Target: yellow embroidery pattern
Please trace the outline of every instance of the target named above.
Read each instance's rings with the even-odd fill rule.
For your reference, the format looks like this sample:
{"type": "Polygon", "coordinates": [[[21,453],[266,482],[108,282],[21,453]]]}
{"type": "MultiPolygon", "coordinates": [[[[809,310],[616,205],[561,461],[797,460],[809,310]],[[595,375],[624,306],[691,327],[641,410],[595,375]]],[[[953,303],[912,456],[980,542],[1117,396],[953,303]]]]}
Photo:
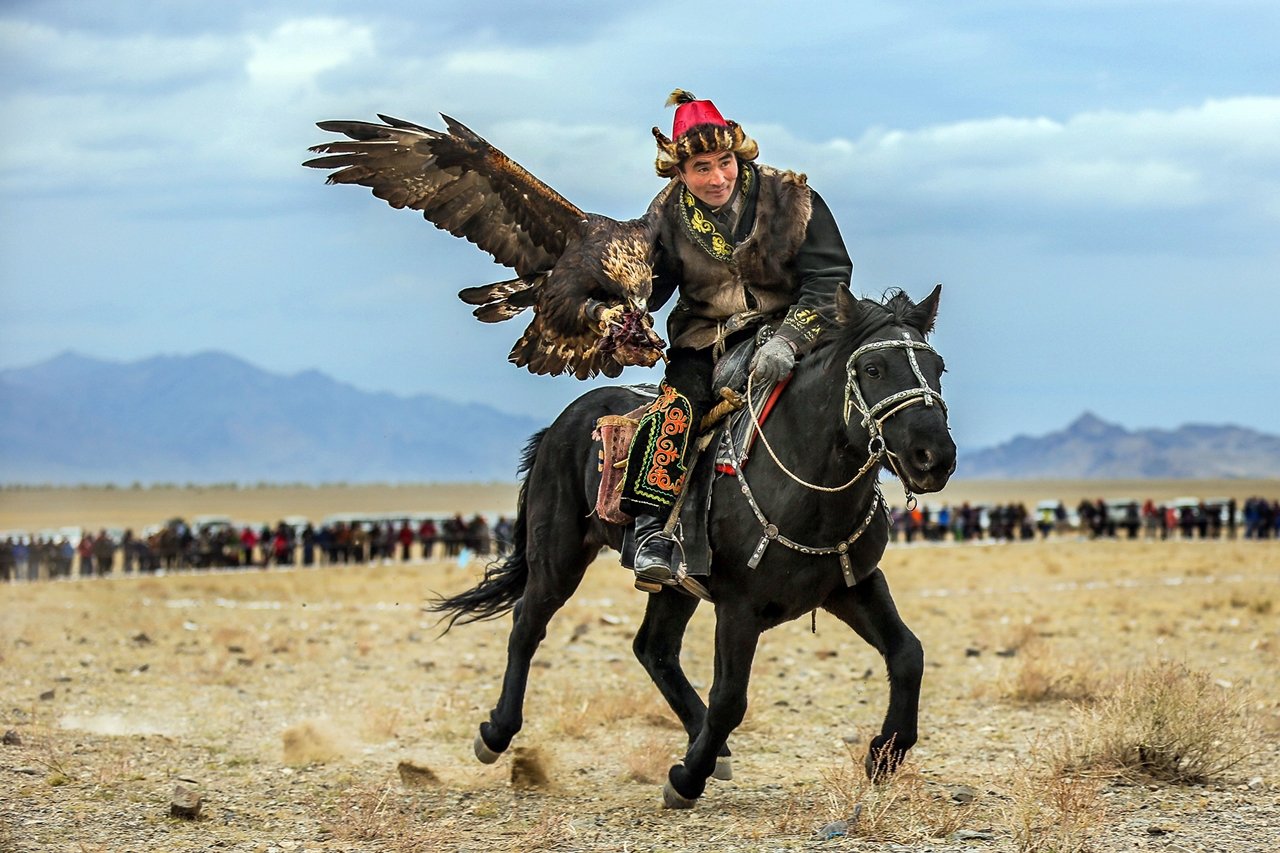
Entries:
{"type": "MultiPolygon", "coordinates": [[[[720,232],[715,223],[706,217],[698,206],[696,199],[687,187],[682,186],[680,199],[681,203],[682,220],[692,240],[712,257],[720,261],[728,263],[732,260],[734,245],[731,237],[720,232]]],[[[743,165],[740,191],[744,197],[749,195],[752,189],[754,172],[751,167],[743,165]]]]}
{"type": "Polygon", "coordinates": [[[818,312],[806,307],[795,306],[789,312],[782,324],[798,333],[799,340],[810,343],[817,339],[823,328],[821,321],[821,316],[818,312]]]}
{"type": "Polygon", "coordinates": [[[731,243],[720,233],[713,222],[705,216],[697,205],[695,197],[685,187],[682,192],[683,212],[683,221],[688,232],[693,241],[714,258],[726,263],[732,259],[733,248],[731,243]]]}
{"type": "Polygon", "coordinates": [[[703,234],[710,233],[715,231],[715,226],[710,220],[706,219],[701,211],[693,202],[693,196],[689,195],[686,203],[690,209],[690,225],[698,232],[703,234]]]}

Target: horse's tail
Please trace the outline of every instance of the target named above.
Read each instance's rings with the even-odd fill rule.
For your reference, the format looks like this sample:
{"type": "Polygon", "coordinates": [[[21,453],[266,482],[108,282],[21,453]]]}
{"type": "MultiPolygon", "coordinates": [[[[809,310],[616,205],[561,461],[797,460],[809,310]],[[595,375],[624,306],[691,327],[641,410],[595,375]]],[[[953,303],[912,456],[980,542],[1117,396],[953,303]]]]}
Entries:
{"type": "Polygon", "coordinates": [[[539,446],[547,430],[543,429],[530,439],[523,452],[519,473],[523,475],[517,503],[517,512],[512,531],[512,552],[487,565],[483,580],[474,588],[450,597],[434,599],[427,610],[447,615],[446,633],[457,623],[465,624],[495,618],[511,610],[523,595],[528,578],[527,543],[527,498],[529,473],[536,458],[539,446]]]}

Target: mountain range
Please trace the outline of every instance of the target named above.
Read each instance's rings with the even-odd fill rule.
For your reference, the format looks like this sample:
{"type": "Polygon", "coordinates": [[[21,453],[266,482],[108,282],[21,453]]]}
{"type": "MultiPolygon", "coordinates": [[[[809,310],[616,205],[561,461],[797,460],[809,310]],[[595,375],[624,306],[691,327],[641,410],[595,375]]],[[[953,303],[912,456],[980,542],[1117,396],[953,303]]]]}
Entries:
{"type": "Polygon", "coordinates": [[[1063,430],[1040,436],[1019,436],[995,447],[959,454],[956,476],[968,479],[1170,479],[1269,478],[1280,477],[1280,437],[1236,426],[1192,424],[1172,429],[1144,429],[1131,431],[1086,412],[1063,430]]]}
{"type": "MultiPolygon", "coordinates": [[[[225,353],[207,352],[188,356],[160,356],[130,363],[106,362],[68,352],[31,367],[0,371],[0,484],[161,483],[372,483],[513,481],[527,437],[547,424],[534,418],[428,395],[404,396],[363,391],[311,370],[288,376],[267,372],[225,353]]],[[[1280,438],[1236,426],[1187,425],[1171,430],[1149,429],[1130,431],[1087,412],[1062,431],[1036,437],[1023,435],[994,447],[961,453],[956,476],[966,479],[1083,479],[1280,477],[1280,438]]]]}
{"type": "Polygon", "coordinates": [[[529,417],[427,395],[407,397],[363,391],[311,370],[289,376],[269,373],[225,353],[207,352],[189,356],[161,356],[130,363],[104,362],[69,352],[29,368],[0,371],[0,482],[9,484],[146,483],[323,483],[486,482],[515,480],[521,450],[530,435],[546,424],[529,417]]]}

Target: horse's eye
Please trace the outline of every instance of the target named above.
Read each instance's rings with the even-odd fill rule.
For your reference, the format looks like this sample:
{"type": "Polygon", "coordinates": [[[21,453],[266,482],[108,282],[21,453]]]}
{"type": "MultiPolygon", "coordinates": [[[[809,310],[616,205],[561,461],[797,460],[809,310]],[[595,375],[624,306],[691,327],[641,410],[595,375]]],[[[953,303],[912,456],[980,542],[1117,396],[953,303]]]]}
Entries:
{"type": "Polygon", "coordinates": [[[864,372],[869,378],[878,379],[881,375],[878,367],[874,365],[870,365],[865,368],[864,372]]]}

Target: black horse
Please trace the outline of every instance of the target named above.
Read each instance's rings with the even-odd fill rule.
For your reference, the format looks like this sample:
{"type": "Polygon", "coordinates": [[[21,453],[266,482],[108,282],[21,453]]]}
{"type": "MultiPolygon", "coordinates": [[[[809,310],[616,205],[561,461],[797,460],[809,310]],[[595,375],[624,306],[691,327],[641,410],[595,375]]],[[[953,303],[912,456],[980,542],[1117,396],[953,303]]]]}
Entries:
{"type": "MultiPolygon", "coordinates": [[[[918,698],[923,670],[922,645],[900,619],[879,566],[890,528],[877,480],[883,462],[913,492],[941,490],[954,469],[955,453],[940,392],[942,360],[925,341],[935,322],[940,286],[918,305],[898,291],[882,302],[856,299],[842,290],[833,309],[833,326],[799,364],[761,432],[770,460],[758,447],[737,482],[723,476],[714,484],[708,531],[714,555],[707,585],[716,614],[714,678],[705,706],[682,670],[679,659],[683,634],[700,600],[673,587],[651,595],[632,648],[686,730],[690,740],[683,763],[672,767],[663,793],[666,807],[687,808],[704,792],[707,778],[727,771],[727,738],[744,718],[751,666],[761,632],[821,607],[838,618],[885,656],[890,686],[889,707],[879,735],[872,739],[865,766],[871,775],[894,770],[917,739],[918,698]]],[[[598,417],[634,410],[645,399],[634,390],[614,387],[592,390],[571,404],[552,425],[532,438],[524,453],[513,554],[489,567],[476,588],[435,602],[432,610],[450,615],[448,626],[514,612],[501,696],[473,745],[480,761],[495,762],[523,725],[522,708],[532,658],[554,613],[570,598],[603,545],[620,550],[624,528],[603,522],[593,512],[599,479],[592,429],[598,417]]]]}

